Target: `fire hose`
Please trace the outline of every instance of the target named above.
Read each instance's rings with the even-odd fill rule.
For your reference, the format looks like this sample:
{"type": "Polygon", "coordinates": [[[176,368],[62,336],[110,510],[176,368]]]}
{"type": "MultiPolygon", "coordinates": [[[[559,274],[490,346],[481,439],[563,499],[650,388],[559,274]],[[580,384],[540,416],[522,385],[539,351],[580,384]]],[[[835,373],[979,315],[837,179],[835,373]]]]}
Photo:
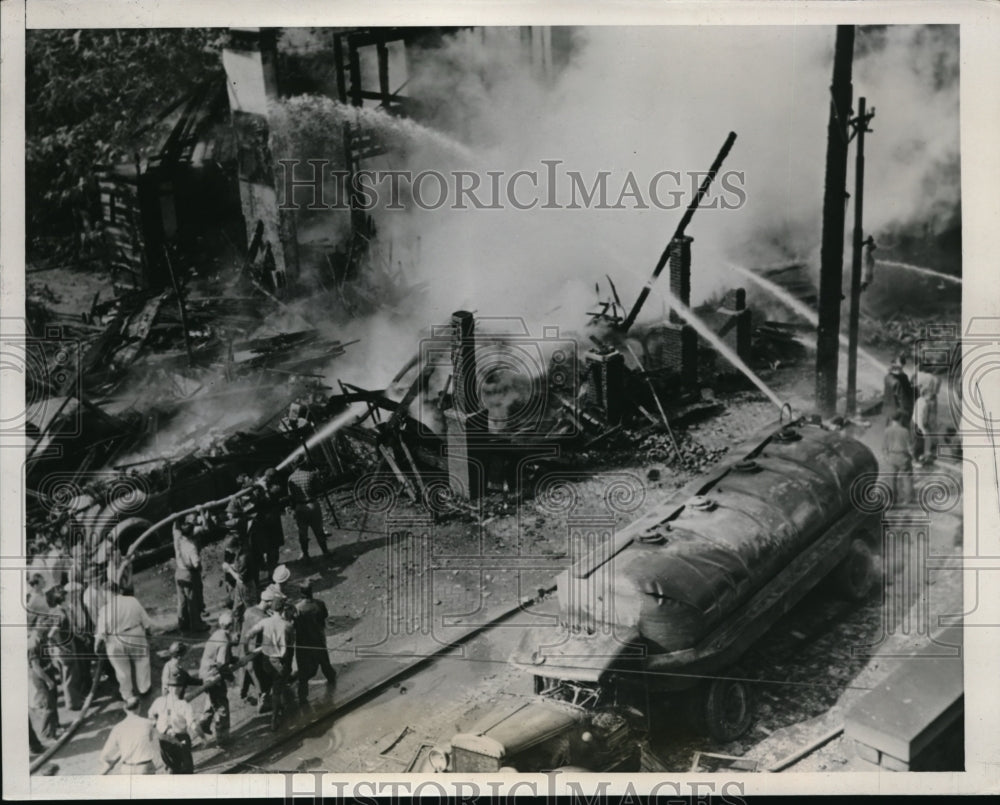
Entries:
{"type": "MultiPolygon", "coordinates": [[[[142,533],[130,546],[117,571],[117,580],[119,584],[138,549],[147,538],[160,529],[187,515],[208,509],[226,505],[233,500],[252,492],[252,487],[240,490],[224,498],[195,506],[172,514],[162,519],[142,533]]],[[[105,670],[106,658],[100,658],[94,671],[92,684],[79,714],[60,737],[30,764],[29,770],[32,774],[42,767],[69,739],[77,731],[88,715],[96,692],[105,670]]]]}

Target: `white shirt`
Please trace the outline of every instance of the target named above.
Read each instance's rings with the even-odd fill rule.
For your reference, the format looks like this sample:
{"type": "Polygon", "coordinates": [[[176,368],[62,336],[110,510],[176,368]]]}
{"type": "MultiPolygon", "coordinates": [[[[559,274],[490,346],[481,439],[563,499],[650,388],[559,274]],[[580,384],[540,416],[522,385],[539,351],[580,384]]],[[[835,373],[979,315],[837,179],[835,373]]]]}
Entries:
{"type": "Polygon", "coordinates": [[[150,707],[148,718],[153,722],[160,733],[187,734],[192,737],[200,736],[201,732],[196,721],[193,709],[190,703],[169,692],[157,698],[150,707]]]}
{"type": "Polygon", "coordinates": [[[118,594],[113,596],[105,606],[101,608],[97,623],[97,637],[102,638],[115,636],[144,634],[144,630],[152,628],[152,623],[145,610],[136,598],[118,594]]]}

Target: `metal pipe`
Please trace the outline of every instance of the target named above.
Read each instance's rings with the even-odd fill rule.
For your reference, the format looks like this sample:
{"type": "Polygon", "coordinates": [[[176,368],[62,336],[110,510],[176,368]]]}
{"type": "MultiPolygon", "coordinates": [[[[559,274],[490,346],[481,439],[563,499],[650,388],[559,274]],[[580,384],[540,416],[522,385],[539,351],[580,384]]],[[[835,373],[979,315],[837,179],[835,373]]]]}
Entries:
{"type": "Polygon", "coordinates": [[[630,329],[649,295],[652,286],[668,262],[674,240],[683,235],[694,214],[708,190],[723,162],[728,155],[737,137],[736,132],[730,132],[695,196],[690,203],[675,231],[661,255],[652,275],[645,285],[623,324],[620,328],[622,332],[626,332],[630,329]]]}

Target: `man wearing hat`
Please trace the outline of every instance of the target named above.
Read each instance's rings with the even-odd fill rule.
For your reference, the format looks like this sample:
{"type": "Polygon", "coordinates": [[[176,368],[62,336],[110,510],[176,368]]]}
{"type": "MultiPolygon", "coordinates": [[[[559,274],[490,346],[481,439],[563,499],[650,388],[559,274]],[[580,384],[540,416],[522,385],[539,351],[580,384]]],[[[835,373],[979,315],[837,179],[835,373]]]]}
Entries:
{"type": "Polygon", "coordinates": [[[312,530],[321,551],[324,555],[329,553],[326,542],[328,534],[324,531],[322,513],[317,499],[321,492],[319,474],[312,462],[307,456],[303,456],[294,472],[289,476],[287,484],[289,498],[294,511],[301,551],[301,559],[305,560],[309,559],[308,544],[310,528],[312,530]]]}
{"type": "Polygon", "coordinates": [[[30,681],[32,686],[29,704],[29,718],[34,721],[35,735],[45,741],[55,740],[59,733],[59,723],[57,694],[58,686],[51,672],[51,666],[45,662],[45,638],[43,633],[35,630],[28,630],[27,655],[30,681]]]}
{"type": "Polygon", "coordinates": [[[136,697],[131,697],[125,701],[125,718],[112,728],[100,756],[102,766],[99,773],[107,774],[117,765],[119,774],[151,775],[163,768],[162,755],[155,727],[150,720],[139,715],[140,700],[136,697]]]}
{"type": "Polygon", "coordinates": [[[912,435],[908,427],[904,427],[904,414],[897,411],[885,432],[883,443],[883,451],[893,493],[893,501],[896,507],[915,503],[912,473],[914,455],[914,449],[912,435]]]}
{"type": "Polygon", "coordinates": [[[288,683],[291,677],[295,643],[294,624],[297,612],[293,605],[287,604],[280,610],[275,610],[271,615],[254,626],[247,635],[252,639],[260,635],[260,645],[253,649],[265,659],[260,668],[262,676],[270,685],[269,697],[272,705],[271,727],[276,730],[288,704],[288,683]]]}
{"type": "Polygon", "coordinates": [[[261,526],[263,533],[261,540],[263,553],[263,567],[267,573],[272,573],[279,562],[280,549],[284,543],[284,535],[281,514],[284,505],[282,485],[278,483],[277,472],[272,468],[268,468],[257,482],[260,489],[258,504],[261,509],[262,522],[261,526]]]}
{"type": "MultiPolygon", "coordinates": [[[[244,614],[240,638],[240,642],[244,654],[251,654],[260,643],[260,638],[256,634],[252,639],[249,632],[259,623],[271,615],[275,596],[272,590],[266,589],[260,593],[260,600],[257,605],[249,607],[244,614]]],[[[256,685],[261,695],[260,708],[263,713],[265,705],[263,694],[269,689],[266,677],[262,677],[260,670],[263,660],[259,654],[255,654],[250,664],[244,666],[244,672],[239,696],[244,700],[248,699],[249,692],[251,685],[256,685]]]]}
{"type": "Polygon", "coordinates": [[[219,746],[226,743],[229,737],[230,717],[227,682],[233,680],[232,665],[233,617],[229,611],[223,611],[218,617],[218,627],[210,636],[204,648],[200,665],[200,673],[209,702],[202,716],[201,725],[203,731],[213,733],[219,746]]]}
{"type": "Polygon", "coordinates": [[[169,688],[169,679],[180,677],[184,680],[185,685],[195,685],[200,684],[200,680],[181,667],[180,662],[187,652],[187,645],[179,641],[175,641],[170,644],[167,653],[168,659],[162,670],[161,677],[161,695],[166,695],[169,688]]]}
{"type": "Polygon", "coordinates": [[[173,531],[176,565],[175,578],[177,597],[178,629],[183,632],[203,632],[208,628],[202,621],[201,615],[203,600],[202,574],[200,552],[195,535],[195,523],[186,519],[173,527],[173,531]]]}
{"type": "Polygon", "coordinates": [[[116,584],[109,584],[108,589],[110,596],[99,612],[95,637],[95,652],[100,652],[103,645],[107,645],[107,657],[117,679],[121,696],[125,700],[131,698],[135,691],[133,680],[140,696],[145,695],[151,688],[151,674],[148,639],[147,635],[152,628],[152,623],[145,609],[129,590],[119,590],[116,584]]]}
{"type": "Polygon", "coordinates": [[[65,603],[66,595],[63,587],[58,586],[46,589],[46,597],[51,625],[46,636],[46,641],[50,649],[50,655],[59,671],[63,687],[64,703],[69,710],[76,711],[80,710],[86,694],[85,679],[89,687],[89,676],[85,659],[81,656],[76,638],[76,631],[65,603]]]}
{"type": "Polygon", "coordinates": [[[26,601],[27,621],[27,626],[44,628],[49,625],[48,616],[49,610],[45,593],[45,577],[40,573],[29,574],[28,580],[29,590],[26,601]]]}
{"type": "Polygon", "coordinates": [[[268,587],[275,597],[275,609],[281,609],[277,602],[282,604],[291,597],[290,593],[291,591],[289,581],[291,577],[291,573],[287,566],[283,564],[276,567],[272,574],[272,582],[268,587]]]}
{"type": "Polygon", "coordinates": [[[227,533],[223,546],[223,557],[222,566],[224,582],[228,592],[227,605],[231,607],[234,623],[234,629],[237,633],[241,630],[244,613],[257,601],[256,582],[256,573],[252,570],[248,544],[245,535],[241,534],[236,526],[239,522],[238,518],[232,517],[226,520],[227,533]]]}
{"type": "Polygon", "coordinates": [[[184,698],[186,683],[185,675],[178,670],[167,678],[167,693],[157,698],[149,709],[148,717],[154,724],[159,735],[161,754],[168,773],[173,774],[192,774],[194,770],[192,750],[192,739],[202,741],[204,737],[191,705],[184,698]]]}
{"type": "Polygon", "coordinates": [[[263,504],[257,492],[245,497],[242,512],[245,520],[250,562],[255,581],[259,579],[261,571],[266,571],[266,555],[270,539],[268,532],[268,522],[263,510],[263,504]]]}
{"type": "Polygon", "coordinates": [[[903,414],[903,426],[908,428],[914,405],[912,384],[903,371],[901,361],[897,358],[891,362],[889,372],[886,376],[884,384],[883,413],[886,417],[887,426],[893,421],[897,413],[903,414]]]}
{"type": "Polygon", "coordinates": [[[315,674],[321,668],[329,686],[335,685],[336,674],[330,662],[326,641],[326,622],[328,618],[328,611],[324,602],[312,596],[312,582],[307,579],[299,585],[302,598],[296,603],[296,654],[298,699],[300,704],[306,704],[308,697],[308,684],[315,674]]]}

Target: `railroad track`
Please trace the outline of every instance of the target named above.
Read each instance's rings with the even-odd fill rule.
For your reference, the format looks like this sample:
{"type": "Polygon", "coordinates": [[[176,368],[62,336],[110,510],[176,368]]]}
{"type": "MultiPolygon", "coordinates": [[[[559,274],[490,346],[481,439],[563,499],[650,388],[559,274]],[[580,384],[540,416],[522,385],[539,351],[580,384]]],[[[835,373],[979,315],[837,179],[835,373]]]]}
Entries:
{"type": "Polygon", "coordinates": [[[409,662],[379,676],[363,689],[350,693],[344,698],[280,735],[268,745],[245,756],[234,762],[226,763],[222,752],[214,758],[207,758],[199,763],[199,773],[212,773],[233,774],[262,771],[256,762],[294,743],[303,735],[325,725],[330,725],[347,714],[358,709],[386,690],[417,674],[429,664],[452,650],[493,629],[525,609],[539,603],[556,590],[555,586],[539,589],[538,595],[523,598],[517,603],[496,610],[482,623],[470,626],[446,644],[437,644],[435,649],[413,659],[409,662]]]}

